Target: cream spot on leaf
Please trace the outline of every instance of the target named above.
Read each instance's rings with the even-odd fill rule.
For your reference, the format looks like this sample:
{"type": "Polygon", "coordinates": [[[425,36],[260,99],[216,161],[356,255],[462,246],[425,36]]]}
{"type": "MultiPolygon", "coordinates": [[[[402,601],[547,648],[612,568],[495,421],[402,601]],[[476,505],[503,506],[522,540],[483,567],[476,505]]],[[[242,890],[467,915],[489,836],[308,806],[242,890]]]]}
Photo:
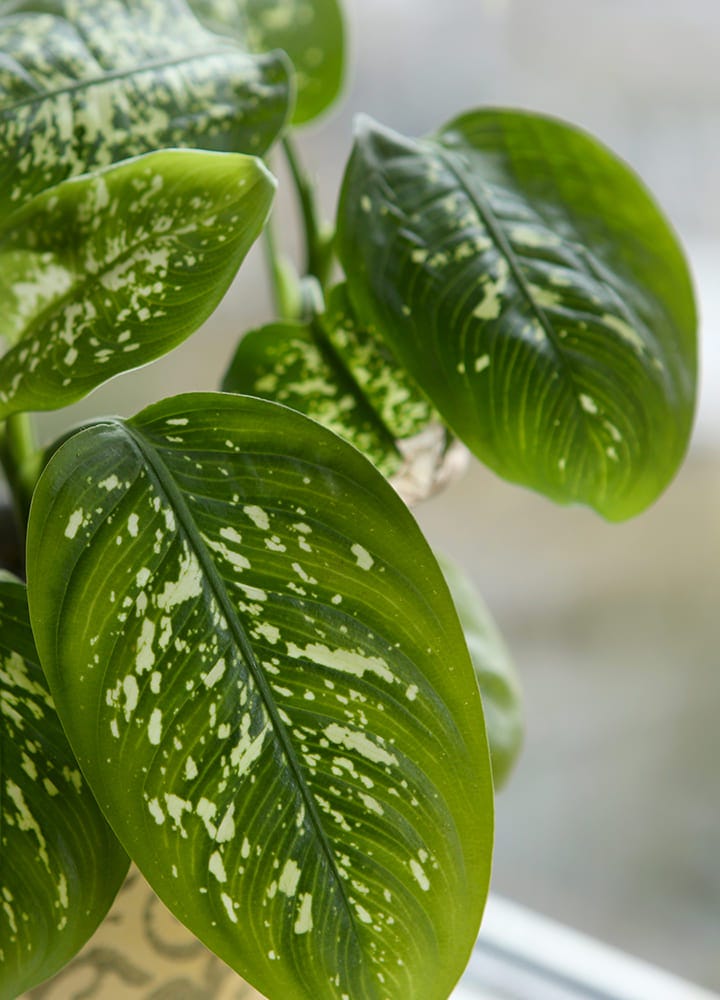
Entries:
{"type": "Polygon", "coordinates": [[[324,729],[325,736],[333,743],[341,745],[350,750],[355,750],[362,756],[371,761],[389,766],[398,765],[397,758],[376,743],[372,742],[363,732],[347,728],[334,723],[324,729]]]}
{"type": "Polygon", "coordinates": [[[67,538],[73,540],[76,536],[77,532],[82,524],[84,517],[84,512],[81,508],[72,512],[70,516],[64,533],[67,538]]]}
{"type": "Polygon", "coordinates": [[[290,897],[295,895],[301,873],[300,869],[294,860],[291,859],[286,862],[279,879],[278,886],[280,892],[290,897]]]}
{"type": "Polygon", "coordinates": [[[357,565],[364,570],[370,570],[374,564],[374,559],[367,551],[365,548],[358,544],[352,544],[351,551],[356,559],[357,565]]]}
{"type": "Polygon", "coordinates": [[[287,643],[287,654],[293,659],[303,658],[333,670],[353,675],[362,678],[366,672],[372,673],[388,683],[393,683],[394,677],[385,660],[378,657],[367,657],[360,653],[342,649],[331,650],[327,646],[317,643],[301,648],[293,643],[287,643]]]}
{"type": "Polygon", "coordinates": [[[223,883],[227,882],[227,877],[222,858],[220,852],[216,851],[211,855],[208,867],[211,874],[215,877],[218,882],[223,883]]]}
{"type": "Polygon", "coordinates": [[[300,905],[294,927],[295,934],[300,935],[310,932],[313,928],[312,909],[312,895],[308,893],[303,893],[300,898],[300,905]]]}

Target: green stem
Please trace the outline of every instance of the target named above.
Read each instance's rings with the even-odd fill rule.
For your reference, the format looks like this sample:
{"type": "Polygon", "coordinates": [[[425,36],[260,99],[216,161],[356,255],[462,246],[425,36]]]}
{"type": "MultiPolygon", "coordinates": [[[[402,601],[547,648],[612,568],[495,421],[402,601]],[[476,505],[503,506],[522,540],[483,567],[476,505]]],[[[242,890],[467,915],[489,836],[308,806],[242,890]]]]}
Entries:
{"type": "Polygon", "coordinates": [[[41,469],[41,454],[36,443],[33,426],[29,414],[22,413],[11,415],[0,429],[0,462],[4,470],[12,498],[19,529],[24,537],[32,495],[41,469]]]}
{"type": "Polygon", "coordinates": [[[278,315],[282,319],[296,319],[299,309],[298,276],[293,272],[292,265],[279,254],[272,216],[268,221],[264,233],[264,243],[267,263],[270,275],[274,302],[278,315]]]}
{"type": "Polygon", "coordinates": [[[326,229],[320,222],[314,185],[301,162],[296,148],[290,136],[286,135],[281,141],[297,194],[302,218],[305,242],[305,273],[315,277],[324,289],[329,279],[332,260],[331,246],[332,240],[326,229]]]}

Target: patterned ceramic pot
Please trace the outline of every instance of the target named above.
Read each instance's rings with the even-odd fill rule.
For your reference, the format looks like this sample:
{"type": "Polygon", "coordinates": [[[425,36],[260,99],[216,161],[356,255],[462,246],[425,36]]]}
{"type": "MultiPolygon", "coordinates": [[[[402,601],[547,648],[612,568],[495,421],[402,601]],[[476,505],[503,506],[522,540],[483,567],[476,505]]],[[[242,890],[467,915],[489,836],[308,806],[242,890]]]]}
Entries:
{"type": "Polygon", "coordinates": [[[262,1000],[261,996],[207,949],[166,910],[137,870],[133,867],[111,910],[95,934],[76,958],[51,980],[25,994],[22,1000],[166,1000],[262,1000]]]}

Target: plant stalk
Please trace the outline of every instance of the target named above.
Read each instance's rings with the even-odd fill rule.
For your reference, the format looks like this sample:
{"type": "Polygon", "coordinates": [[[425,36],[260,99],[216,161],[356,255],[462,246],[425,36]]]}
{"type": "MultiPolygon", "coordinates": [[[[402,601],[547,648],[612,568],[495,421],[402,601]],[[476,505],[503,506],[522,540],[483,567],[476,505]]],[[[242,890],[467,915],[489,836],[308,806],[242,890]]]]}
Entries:
{"type": "Polygon", "coordinates": [[[303,225],[305,245],[305,273],[316,278],[323,289],[327,285],[330,275],[332,260],[332,237],[320,221],[314,185],[302,163],[295,145],[290,136],[286,135],[282,140],[282,145],[297,194],[303,225]]]}
{"type": "Polygon", "coordinates": [[[42,456],[36,442],[34,430],[30,415],[26,413],[12,414],[0,428],[0,459],[7,481],[21,537],[25,536],[30,505],[35,486],[41,470],[42,456]]]}
{"type": "Polygon", "coordinates": [[[284,320],[293,320],[298,318],[300,296],[298,289],[298,278],[290,262],[279,253],[272,215],[265,226],[264,239],[265,254],[271,281],[271,285],[274,303],[279,317],[284,320]]]}

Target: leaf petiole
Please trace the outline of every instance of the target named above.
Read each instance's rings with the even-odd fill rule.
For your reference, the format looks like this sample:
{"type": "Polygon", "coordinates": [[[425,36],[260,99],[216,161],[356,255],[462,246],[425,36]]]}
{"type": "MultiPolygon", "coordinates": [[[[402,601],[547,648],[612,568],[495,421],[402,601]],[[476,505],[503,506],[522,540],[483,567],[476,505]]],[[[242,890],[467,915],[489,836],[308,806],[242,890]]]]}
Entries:
{"type": "Polygon", "coordinates": [[[31,417],[29,413],[17,413],[8,417],[4,424],[0,424],[0,459],[10,491],[17,521],[22,535],[24,537],[30,505],[34,489],[42,467],[42,453],[37,444],[31,417]]]}
{"type": "Polygon", "coordinates": [[[297,195],[303,224],[305,247],[305,273],[316,278],[324,289],[329,281],[332,265],[334,232],[320,221],[314,185],[301,161],[296,147],[291,137],[286,134],[282,140],[282,146],[290,171],[297,195]]]}
{"type": "Polygon", "coordinates": [[[301,311],[301,297],[297,272],[286,256],[280,253],[273,223],[272,214],[266,224],[263,240],[266,260],[270,277],[273,301],[279,317],[284,320],[293,320],[298,319],[301,311]]]}

